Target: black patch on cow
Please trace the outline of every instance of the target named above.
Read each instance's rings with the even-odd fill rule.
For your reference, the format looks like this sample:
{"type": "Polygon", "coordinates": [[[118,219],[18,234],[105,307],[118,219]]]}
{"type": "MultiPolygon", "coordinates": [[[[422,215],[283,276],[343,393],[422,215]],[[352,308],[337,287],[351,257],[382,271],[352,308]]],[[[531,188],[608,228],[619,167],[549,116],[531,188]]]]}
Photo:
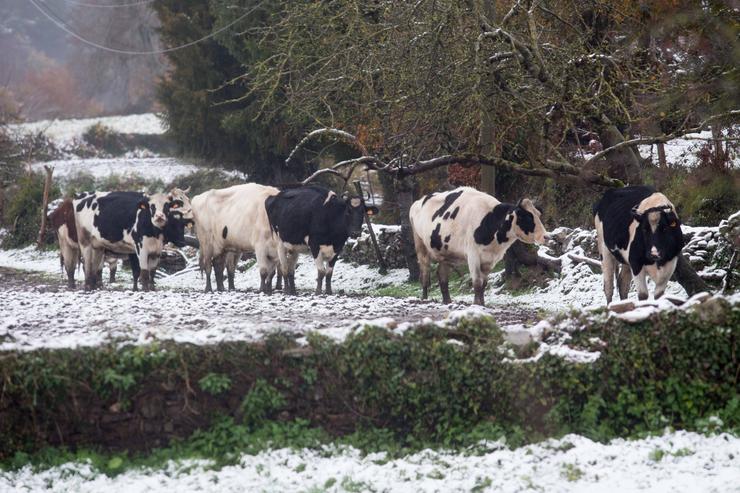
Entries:
{"type": "Polygon", "coordinates": [[[228,230],[227,226],[224,226],[222,233],[223,240],[227,238],[228,230]]]}
{"type": "Polygon", "coordinates": [[[265,204],[271,228],[279,237],[281,241],[295,245],[303,245],[308,235],[308,245],[314,258],[318,256],[321,245],[331,245],[336,255],[340,253],[350,234],[359,234],[364,220],[364,211],[362,206],[352,207],[350,202],[333,195],[326,201],[330,189],[315,185],[309,185],[296,188],[285,189],[276,195],[267,198],[265,204]]]}
{"type": "Polygon", "coordinates": [[[431,235],[430,240],[430,244],[433,249],[441,250],[443,245],[442,243],[442,239],[440,235],[441,223],[437,223],[437,224],[431,235]]]}
{"type": "Polygon", "coordinates": [[[449,243],[450,239],[451,239],[451,235],[447,235],[446,237],[445,235],[444,241],[445,243],[449,243]]]}
{"type": "Polygon", "coordinates": [[[518,206],[516,209],[517,222],[516,220],[517,225],[525,234],[529,234],[535,231],[535,224],[534,215],[525,209],[518,206]]]}
{"type": "Polygon", "coordinates": [[[97,209],[98,205],[97,202],[93,202],[91,208],[93,211],[97,209]]]}
{"type": "Polygon", "coordinates": [[[431,220],[434,221],[437,217],[441,217],[450,207],[462,194],[464,190],[459,190],[459,191],[448,193],[445,197],[444,202],[436,212],[432,216],[431,220]]]}
{"type": "Polygon", "coordinates": [[[336,263],[338,259],[338,255],[335,254],[329,262],[329,266],[333,268],[336,263]]]}
{"type": "Polygon", "coordinates": [[[503,243],[507,241],[507,233],[511,227],[512,219],[505,217],[517,207],[511,204],[499,204],[490,212],[484,216],[480,224],[474,232],[474,239],[478,244],[487,245],[491,243],[495,237],[499,243],[503,243]]]}
{"type": "Polygon", "coordinates": [[[435,193],[430,193],[425,196],[422,201],[422,206],[424,206],[428,200],[435,196],[437,194],[435,193]]]}
{"type": "Polygon", "coordinates": [[[78,203],[76,207],[76,212],[81,212],[83,208],[88,207],[90,207],[92,202],[94,201],[96,197],[94,193],[89,195],[85,196],[85,198],[78,203]]]}
{"type": "Polygon", "coordinates": [[[448,250],[449,249],[449,245],[447,244],[444,245],[444,250],[448,250]]]}
{"type": "Polygon", "coordinates": [[[678,255],[683,247],[684,242],[679,219],[672,209],[661,211],[655,231],[652,230],[647,213],[643,215],[637,228],[628,253],[630,267],[634,275],[638,274],[643,266],[656,264],[660,268],[678,255]],[[659,253],[658,258],[654,258],[650,252],[654,246],[659,253]]]}
{"type": "Polygon", "coordinates": [[[443,217],[444,221],[445,220],[449,219],[450,215],[450,211],[446,211],[443,217]]]}
{"type": "Polygon", "coordinates": [[[460,208],[458,205],[453,211],[450,217],[450,219],[454,220],[456,217],[460,209],[460,208]]]}
{"type": "Polygon", "coordinates": [[[603,225],[604,235],[604,241],[608,249],[613,252],[616,248],[626,249],[629,242],[629,227],[633,220],[631,210],[646,198],[655,193],[655,188],[648,186],[631,186],[617,189],[610,189],[603,195],[602,199],[593,206],[592,210],[593,214],[598,216],[603,225]]]}

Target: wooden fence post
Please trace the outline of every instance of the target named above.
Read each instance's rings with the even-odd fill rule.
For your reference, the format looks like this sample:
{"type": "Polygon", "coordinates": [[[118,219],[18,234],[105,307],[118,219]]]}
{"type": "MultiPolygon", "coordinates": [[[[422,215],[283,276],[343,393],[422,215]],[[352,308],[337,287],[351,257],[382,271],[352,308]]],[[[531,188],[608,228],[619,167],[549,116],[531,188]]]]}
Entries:
{"type": "Polygon", "coordinates": [[[47,219],[47,211],[49,198],[49,194],[51,186],[54,167],[45,165],[44,168],[46,173],[44,187],[42,206],[41,226],[40,227],[37,243],[37,248],[42,250],[44,243],[47,219]]]}

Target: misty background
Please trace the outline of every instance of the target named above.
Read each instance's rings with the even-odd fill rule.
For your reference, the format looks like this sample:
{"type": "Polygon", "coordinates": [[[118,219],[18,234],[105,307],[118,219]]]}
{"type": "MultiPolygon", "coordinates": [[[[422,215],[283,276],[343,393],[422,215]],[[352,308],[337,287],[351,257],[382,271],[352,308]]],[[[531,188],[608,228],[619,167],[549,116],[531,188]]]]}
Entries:
{"type": "MultiPolygon", "coordinates": [[[[3,0],[0,4],[0,105],[4,113],[12,113],[26,120],[69,117],[79,117],[147,112],[156,110],[155,97],[156,82],[166,71],[166,58],[161,55],[146,55],[132,56],[103,51],[87,45],[65,32],[46,17],[28,0],[3,0]]],[[[49,14],[71,30],[96,43],[124,50],[141,51],[155,51],[161,49],[157,30],[160,24],[149,0],[44,0],[43,6],[49,14]],[[126,7],[112,8],[115,3],[126,7]]]]}

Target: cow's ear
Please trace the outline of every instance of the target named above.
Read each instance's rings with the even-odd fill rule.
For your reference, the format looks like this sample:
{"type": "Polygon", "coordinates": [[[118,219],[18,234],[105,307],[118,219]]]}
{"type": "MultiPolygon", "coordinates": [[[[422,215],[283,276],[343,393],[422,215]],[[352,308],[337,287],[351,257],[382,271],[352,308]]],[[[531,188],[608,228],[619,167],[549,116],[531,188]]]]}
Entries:
{"type": "Polygon", "coordinates": [[[642,219],[642,213],[638,211],[638,210],[637,206],[636,206],[632,208],[631,213],[632,216],[635,221],[640,222],[642,219]]]}
{"type": "Polygon", "coordinates": [[[147,209],[148,205],[148,201],[144,200],[142,200],[138,202],[137,206],[138,208],[143,210],[147,209]]]}
{"type": "Polygon", "coordinates": [[[366,212],[368,216],[374,216],[378,214],[379,213],[379,209],[375,206],[368,206],[370,207],[366,207],[366,212]]]}

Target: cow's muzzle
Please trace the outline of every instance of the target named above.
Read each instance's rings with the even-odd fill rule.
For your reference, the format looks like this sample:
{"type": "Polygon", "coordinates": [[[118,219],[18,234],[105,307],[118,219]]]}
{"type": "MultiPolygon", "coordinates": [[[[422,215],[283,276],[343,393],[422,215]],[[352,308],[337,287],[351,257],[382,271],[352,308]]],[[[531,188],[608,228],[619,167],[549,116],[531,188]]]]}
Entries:
{"type": "Polygon", "coordinates": [[[158,214],[153,217],[152,222],[154,225],[160,228],[164,227],[166,225],[167,219],[164,215],[163,215],[158,214]]]}

